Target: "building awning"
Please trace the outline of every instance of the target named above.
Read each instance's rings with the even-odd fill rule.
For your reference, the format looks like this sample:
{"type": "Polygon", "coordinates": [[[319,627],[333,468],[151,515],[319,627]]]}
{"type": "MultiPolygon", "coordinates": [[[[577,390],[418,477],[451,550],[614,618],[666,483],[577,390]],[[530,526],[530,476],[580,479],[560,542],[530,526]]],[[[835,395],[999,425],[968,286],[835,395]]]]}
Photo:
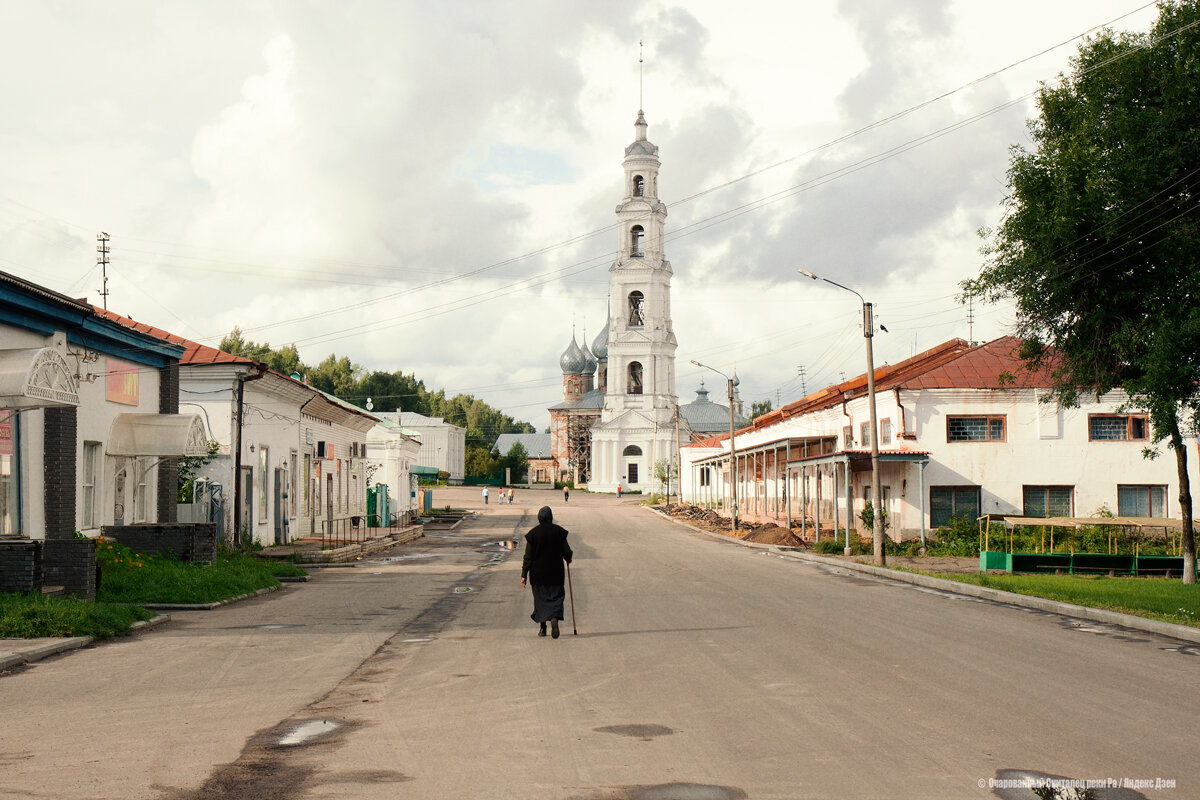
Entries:
{"type": "Polygon", "coordinates": [[[106,451],[108,455],[133,457],[142,456],[168,457],[191,456],[203,456],[208,454],[208,438],[200,415],[127,413],[118,415],[112,423],[106,451]]]}
{"type": "Polygon", "coordinates": [[[66,360],[56,349],[46,348],[0,350],[0,407],[11,409],[23,409],[62,406],[79,406],[78,381],[66,360]]]}

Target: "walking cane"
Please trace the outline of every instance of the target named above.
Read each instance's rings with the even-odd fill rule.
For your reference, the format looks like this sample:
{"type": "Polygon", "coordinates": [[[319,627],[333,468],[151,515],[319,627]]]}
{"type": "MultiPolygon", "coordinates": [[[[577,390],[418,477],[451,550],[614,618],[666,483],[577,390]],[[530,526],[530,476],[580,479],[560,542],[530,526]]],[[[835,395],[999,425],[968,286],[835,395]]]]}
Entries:
{"type": "Polygon", "coordinates": [[[566,567],[572,617],[573,635],[578,635],[575,619],[575,610],[573,598],[573,589],[571,581],[570,564],[568,561],[566,567]]]}

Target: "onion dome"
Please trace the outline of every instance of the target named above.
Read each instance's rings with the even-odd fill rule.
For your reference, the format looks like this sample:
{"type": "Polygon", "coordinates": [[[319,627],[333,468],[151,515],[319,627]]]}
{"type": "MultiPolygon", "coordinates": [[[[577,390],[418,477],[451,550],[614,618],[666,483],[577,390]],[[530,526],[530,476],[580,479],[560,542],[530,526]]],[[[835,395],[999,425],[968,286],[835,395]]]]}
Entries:
{"type": "Polygon", "coordinates": [[[591,353],[599,360],[606,360],[608,352],[608,338],[610,321],[606,320],[604,327],[594,340],[591,346],[591,353]]]}
{"type": "Polygon", "coordinates": [[[573,333],[571,343],[560,357],[560,366],[564,375],[581,375],[587,362],[587,358],[576,342],[574,334],[573,333]]]}
{"type": "Polygon", "coordinates": [[[585,364],[580,374],[587,375],[595,375],[598,366],[598,362],[596,358],[589,350],[586,341],[582,348],[582,352],[585,359],[585,364]]]}

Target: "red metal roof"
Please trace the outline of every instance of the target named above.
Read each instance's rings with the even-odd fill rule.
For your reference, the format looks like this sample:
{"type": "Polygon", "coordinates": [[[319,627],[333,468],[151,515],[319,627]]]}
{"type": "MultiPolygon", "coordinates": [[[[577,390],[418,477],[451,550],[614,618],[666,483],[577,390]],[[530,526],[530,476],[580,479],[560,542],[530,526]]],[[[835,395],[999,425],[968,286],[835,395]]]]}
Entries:
{"type": "Polygon", "coordinates": [[[262,362],[238,356],[194,342],[177,335],[131,319],[102,308],[93,306],[94,310],[99,316],[130,328],[139,332],[173,344],[182,345],[186,348],[180,360],[180,365],[228,363],[235,364],[258,365],[262,362]]]}

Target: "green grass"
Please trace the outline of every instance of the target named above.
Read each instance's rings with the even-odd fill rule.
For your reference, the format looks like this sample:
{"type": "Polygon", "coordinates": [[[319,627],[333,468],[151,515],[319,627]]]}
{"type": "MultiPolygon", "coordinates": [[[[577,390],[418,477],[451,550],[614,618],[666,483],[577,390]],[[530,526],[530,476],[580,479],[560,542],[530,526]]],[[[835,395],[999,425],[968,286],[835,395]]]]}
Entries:
{"type": "Polygon", "coordinates": [[[219,554],[214,565],[205,566],[181,562],[171,558],[141,554],[109,541],[104,541],[98,546],[97,559],[101,566],[101,578],[97,600],[103,602],[140,604],[145,603],[166,603],[197,604],[221,601],[279,585],[274,575],[308,574],[294,565],[263,562],[246,553],[228,552],[219,554]]]}
{"type": "Polygon", "coordinates": [[[1085,606],[1112,610],[1200,628],[1200,585],[1184,585],[1179,579],[1062,575],[1001,575],[926,573],[937,577],[1085,606]]]}
{"type": "Polygon", "coordinates": [[[152,618],[155,614],[140,607],[102,603],[91,603],[74,598],[44,597],[37,595],[0,593],[0,638],[30,638],[80,636],[90,636],[96,639],[104,639],[128,634],[134,622],[152,618]]]}

